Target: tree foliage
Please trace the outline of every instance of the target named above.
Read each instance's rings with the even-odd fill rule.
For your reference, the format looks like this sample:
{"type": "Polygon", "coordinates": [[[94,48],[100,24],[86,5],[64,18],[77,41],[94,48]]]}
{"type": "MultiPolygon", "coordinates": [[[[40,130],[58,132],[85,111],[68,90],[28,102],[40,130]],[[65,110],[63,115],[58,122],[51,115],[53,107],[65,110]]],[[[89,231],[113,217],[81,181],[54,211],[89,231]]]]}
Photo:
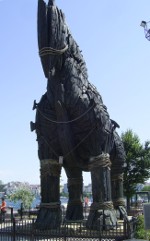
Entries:
{"type": "Polygon", "coordinates": [[[139,137],[129,129],[124,133],[122,133],[121,137],[123,142],[126,154],[126,166],[124,170],[124,193],[127,198],[130,198],[135,194],[136,190],[137,184],[144,184],[144,183],[150,176],[150,141],[146,141],[144,145],[141,144],[140,141],[139,137]]]}
{"type": "Polygon", "coordinates": [[[0,192],[3,192],[4,190],[4,186],[5,186],[2,181],[1,179],[0,181],[0,192]]]}
{"type": "Polygon", "coordinates": [[[150,191],[150,185],[148,186],[144,186],[142,190],[143,191],[150,191]]]}
{"type": "Polygon", "coordinates": [[[9,198],[10,200],[15,202],[20,201],[23,203],[23,207],[26,209],[30,208],[33,201],[34,197],[33,193],[28,189],[26,188],[22,188],[20,189],[19,189],[14,193],[9,196],[9,198]]]}

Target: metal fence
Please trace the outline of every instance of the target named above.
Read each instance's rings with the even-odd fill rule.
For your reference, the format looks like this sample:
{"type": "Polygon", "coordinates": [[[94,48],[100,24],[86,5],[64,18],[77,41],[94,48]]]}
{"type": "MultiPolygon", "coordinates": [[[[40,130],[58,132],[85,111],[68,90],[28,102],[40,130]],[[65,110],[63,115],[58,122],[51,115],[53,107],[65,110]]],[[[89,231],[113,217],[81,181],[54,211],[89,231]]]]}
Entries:
{"type": "Polygon", "coordinates": [[[71,221],[64,221],[59,228],[55,229],[43,229],[41,230],[36,228],[35,224],[35,220],[33,217],[32,219],[27,216],[18,217],[7,219],[2,223],[0,223],[0,240],[5,241],[42,241],[55,240],[62,241],[60,240],[73,241],[81,241],[79,240],[86,241],[121,241],[130,238],[134,237],[134,233],[136,225],[136,218],[129,221],[119,221],[117,226],[112,229],[108,226],[106,230],[102,230],[102,227],[100,226],[95,230],[91,230],[86,228],[86,220],[73,222],[71,221]]]}

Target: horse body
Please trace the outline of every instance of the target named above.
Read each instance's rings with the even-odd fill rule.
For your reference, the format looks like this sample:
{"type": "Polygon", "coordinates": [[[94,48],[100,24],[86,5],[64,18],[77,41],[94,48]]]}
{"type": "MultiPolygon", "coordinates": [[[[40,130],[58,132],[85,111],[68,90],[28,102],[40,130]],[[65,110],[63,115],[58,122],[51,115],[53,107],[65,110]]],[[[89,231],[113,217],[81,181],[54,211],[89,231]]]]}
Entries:
{"type": "MultiPolygon", "coordinates": [[[[101,213],[101,219],[107,218],[112,225],[116,224],[116,219],[114,212],[112,201],[111,184],[115,188],[114,195],[114,199],[123,199],[122,186],[122,179],[123,167],[125,160],[124,150],[120,139],[115,130],[116,125],[110,118],[106,107],[103,103],[102,99],[96,88],[89,83],[86,65],[82,55],[77,44],[70,33],[69,29],[66,24],[62,11],[57,8],[52,0],[46,5],[43,0],[39,0],[38,7],[38,29],[39,51],[43,68],[45,75],[48,80],[47,87],[47,91],[36,106],[37,110],[36,117],[36,127],[37,139],[39,148],[38,152],[41,165],[41,193],[42,199],[40,212],[36,222],[40,224],[43,223],[49,224],[51,228],[58,226],[61,221],[61,214],[59,202],[59,189],[61,165],[65,168],[68,179],[69,200],[67,209],[66,218],[70,220],[78,220],[83,218],[82,191],[83,186],[82,171],[91,171],[93,202],[87,224],[88,227],[96,227],[99,216],[98,214],[99,210],[103,210],[101,213]],[[117,183],[113,178],[111,182],[110,170],[112,162],[112,176],[121,175],[117,183]],[[117,191],[118,187],[121,188],[121,193],[117,191]],[[108,209],[105,214],[104,209],[108,209]]],[[[118,206],[122,206],[119,202],[118,206]]]]}

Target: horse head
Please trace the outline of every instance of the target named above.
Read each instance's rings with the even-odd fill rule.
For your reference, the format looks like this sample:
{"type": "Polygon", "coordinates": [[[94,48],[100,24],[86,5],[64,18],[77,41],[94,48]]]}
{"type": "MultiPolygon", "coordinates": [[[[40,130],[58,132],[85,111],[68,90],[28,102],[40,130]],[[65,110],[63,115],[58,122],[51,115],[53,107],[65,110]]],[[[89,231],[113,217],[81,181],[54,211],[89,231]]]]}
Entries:
{"type": "Polygon", "coordinates": [[[65,53],[68,48],[68,39],[69,31],[65,21],[65,17],[61,10],[57,8],[57,7],[54,0],[49,0],[48,4],[46,4],[43,0],[39,0],[38,3],[38,36],[39,54],[41,59],[42,65],[44,72],[46,78],[50,78],[50,76],[54,75],[56,70],[60,70],[62,65],[62,57],[63,53],[65,53]]]}

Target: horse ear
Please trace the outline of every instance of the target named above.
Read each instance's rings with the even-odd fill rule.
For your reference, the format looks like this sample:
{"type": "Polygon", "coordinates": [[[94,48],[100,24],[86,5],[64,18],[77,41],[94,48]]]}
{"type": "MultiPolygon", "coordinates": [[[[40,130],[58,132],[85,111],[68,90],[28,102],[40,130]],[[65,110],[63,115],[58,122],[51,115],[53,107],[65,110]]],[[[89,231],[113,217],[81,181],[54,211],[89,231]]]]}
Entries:
{"type": "Polygon", "coordinates": [[[54,6],[55,4],[55,0],[49,0],[48,6],[54,6]]]}

